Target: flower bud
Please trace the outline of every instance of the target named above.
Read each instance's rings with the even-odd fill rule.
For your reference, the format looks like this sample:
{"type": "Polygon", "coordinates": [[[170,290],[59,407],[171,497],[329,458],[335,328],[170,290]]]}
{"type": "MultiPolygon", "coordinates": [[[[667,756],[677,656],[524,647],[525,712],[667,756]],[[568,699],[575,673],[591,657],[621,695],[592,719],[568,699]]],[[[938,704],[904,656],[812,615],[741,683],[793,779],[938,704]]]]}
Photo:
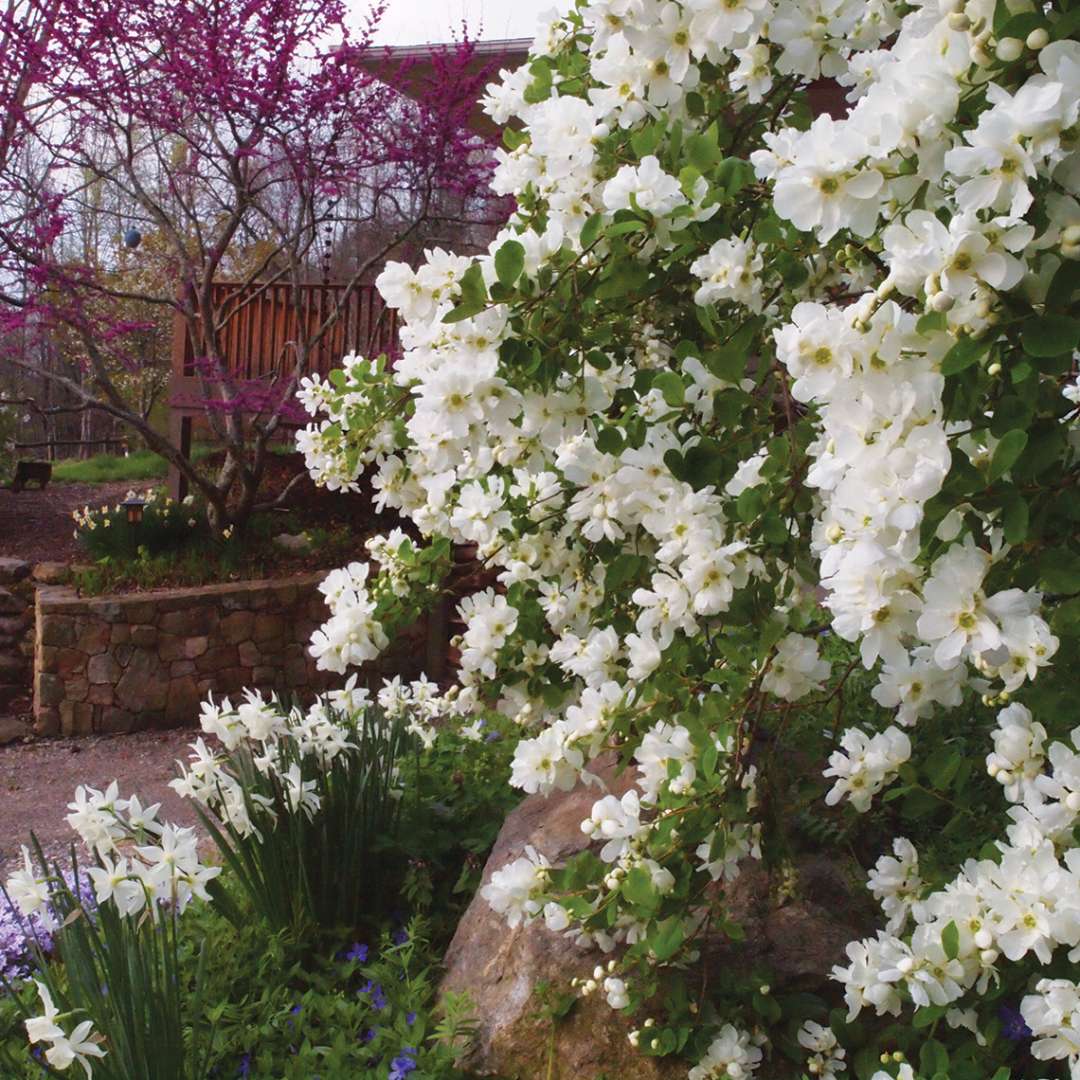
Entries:
{"type": "Polygon", "coordinates": [[[930,299],[930,305],[935,312],[944,313],[948,311],[954,306],[955,300],[953,296],[945,292],[938,292],[930,299]]]}
{"type": "Polygon", "coordinates": [[[1074,224],[1065,228],[1062,233],[1062,242],[1067,245],[1074,246],[1080,244],[1080,224],[1074,224]]]}
{"type": "Polygon", "coordinates": [[[998,362],[993,362],[987,369],[989,376],[995,377],[1001,373],[1002,369],[1002,365],[998,362]]]}
{"type": "Polygon", "coordinates": [[[974,941],[977,947],[981,949],[987,949],[993,944],[993,936],[987,929],[980,929],[974,936],[974,941]]]}
{"type": "Polygon", "coordinates": [[[1003,62],[1010,63],[1019,59],[1022,54],[1024,47],[1024,42],[1017,38],[1011,37],[1007,37],[1000,40],[997,44],[995,52],[996,57],[1003,62]]]}
{"type": "Polygon", "coordinates": [[[988,67],[993,62],[990,56],[980,45],[973,45],[969,51],[969,57],[971,62],[977,66],[982,67],[988,67]]]}
{"type": "Polygon", "coordinates": [[[891,1056],[894,1063],[898,1063],[903,1062],[904,1058],[904,1053],[898,1050],[893,1052],[891,1056]]]}
{"type": "Polygon", "coordinates": [[[1075,813],[1080,812],[1080,792],[1073,791],[1069,793],[1065,800],[1065,804],[1068,809],[1075,813]]]}
{"type": "Polygon", "coordinates": [[[980,960],[982,964],[988,967],[993,965],[997,961],[999,954],[997,950],[991,949],[987,949],[980,952],[980,960]]]}
{"type": "Polygon", "coordinates": [[[948,18],[948,24],[951,29],[957,31],[963,31],[968,29],[971,25],[970,19],[963,11],[953,11],[948,18]]]}
{"type": "Polygon", "coordinates": [[[1037,28],[1029,33],[1025,42],[1027,48],[1033,51],[1038,51],[1045,47],[1049,42],[1049,36],[1047,31],[1042,28],[1037,28]]]}

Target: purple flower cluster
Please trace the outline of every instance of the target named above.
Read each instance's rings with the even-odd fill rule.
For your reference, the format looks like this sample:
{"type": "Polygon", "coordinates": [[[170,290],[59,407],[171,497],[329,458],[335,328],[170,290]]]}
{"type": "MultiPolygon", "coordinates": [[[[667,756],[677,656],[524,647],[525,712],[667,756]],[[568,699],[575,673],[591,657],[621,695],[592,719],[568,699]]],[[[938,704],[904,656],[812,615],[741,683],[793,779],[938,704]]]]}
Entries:
{"type": "MultiPolygon", "coordinates": [[[[0,978],[10,983],[29,977],[37,969],[35,945],[48,957],[54,948],[53,938],[40,914],[23,916],[6,895],[0,891],[0,978]]],[[[81,875],[76,885],[73,872],[69,870],[64,873],[64,882],[88,911],[97,906],[89,876],[81,875]]],[[[53,922],[60,921],[54,916],[53,922]]]]}

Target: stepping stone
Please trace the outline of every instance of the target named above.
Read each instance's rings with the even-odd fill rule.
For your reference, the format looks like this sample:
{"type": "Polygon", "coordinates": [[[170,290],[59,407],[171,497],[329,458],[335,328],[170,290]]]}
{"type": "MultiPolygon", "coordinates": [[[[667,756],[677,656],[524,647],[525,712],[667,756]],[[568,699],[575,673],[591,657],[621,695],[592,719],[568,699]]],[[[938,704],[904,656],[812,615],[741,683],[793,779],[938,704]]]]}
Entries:
{"type": "Polygon", "coordinates": [[[13,584],[26,578],[31,573],[31,564],[23,560],[3,556],[0,560],[0,584],[13,584]]]}

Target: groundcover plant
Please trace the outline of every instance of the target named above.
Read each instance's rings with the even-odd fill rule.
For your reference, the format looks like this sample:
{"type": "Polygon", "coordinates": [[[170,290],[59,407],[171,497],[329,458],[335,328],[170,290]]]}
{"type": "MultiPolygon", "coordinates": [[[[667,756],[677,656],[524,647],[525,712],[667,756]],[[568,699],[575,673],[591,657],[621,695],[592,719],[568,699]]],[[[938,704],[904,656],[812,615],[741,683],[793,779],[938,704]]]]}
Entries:
{"type": "Polygon", "coordinates": [[[532,918],[612,954],[579,989],[649,1020],[630,1036],[644,1054],[688,1054],[691,1079],[761,1075],[896,1077],[1080,1076],[1080,851],[1080,727],[1069,685],[1080,613],[1076,291],[1080,285],[1080,4],[941,0],[912,4],[842,0],[597,0],[557,18],[538,35],[530,62],[490,89],[485,107],[507,130],[494,187],[518,200],[513,219],[480,260],[433,251],[419,268],[388,265],[378,287],[403,318],[403,354],[393,365],[351,356],[329,381],[309,381],[302,395],[315,420],[299,439],[316,478],[345,489],[370,465],[381,505],[401,510],[424,538],[380,541],[377,575],[351,569],[316,644],[322,665],[336,671],[374,656],[436,588],[448,542],[473,545],[499,583],[464,599],[461,679],[444,708],[470,718],[493,706],[521,725],[511,782],[528,793],[570,789],[609,748],[635,773],[636,788],[620,800],[601,792],[583,828],[595,849],[559,868],[532,851],[495,874],[482,893],[511,926],[532,918]],[[778,1001],[763,988],[703,997],[684,968],[710,936],[735,937],[723,893],[748,859],[783,865],[798,810],[818,818],[822,840],[865,819],[881,826],[869,888],[882,905],[882,926],[831,973],[846,1010],[778,1001]],[[822,778],[809,799],[785,783],[796,758],[822,778]],[[838,83],[836,117],[811,109],[823,78],[838,83]],[[871,705],[844,718],[844,694],[867,679],[871,705]]]}

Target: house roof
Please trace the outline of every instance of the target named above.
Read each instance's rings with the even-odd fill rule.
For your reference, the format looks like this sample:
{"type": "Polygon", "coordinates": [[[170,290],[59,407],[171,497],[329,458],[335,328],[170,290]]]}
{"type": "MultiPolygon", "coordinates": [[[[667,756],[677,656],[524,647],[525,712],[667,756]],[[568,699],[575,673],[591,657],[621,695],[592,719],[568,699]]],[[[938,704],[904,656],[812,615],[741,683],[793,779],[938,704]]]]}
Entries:
{"type": "MultiPolygon", "coordinates": [[[[433,73],[432,56],[444,50],[455,50],[458,46],[457,41],[419,45],[371,47],[359,58],[359,65],[377,78],[385,74],[387,80],[411,97],[418,97],[426,83],[433,73]]],[[[516,68],[526,60],[533,39],[512,39],[486,40],[472,43],[472,55],[466,71],[477,74],[489,66],[494,73],[503,68],[516,68]]],[[[470,124],[479,133],[487,137],[497,136],[500,131],[484,113],[477,102],[470,124]]]]}

